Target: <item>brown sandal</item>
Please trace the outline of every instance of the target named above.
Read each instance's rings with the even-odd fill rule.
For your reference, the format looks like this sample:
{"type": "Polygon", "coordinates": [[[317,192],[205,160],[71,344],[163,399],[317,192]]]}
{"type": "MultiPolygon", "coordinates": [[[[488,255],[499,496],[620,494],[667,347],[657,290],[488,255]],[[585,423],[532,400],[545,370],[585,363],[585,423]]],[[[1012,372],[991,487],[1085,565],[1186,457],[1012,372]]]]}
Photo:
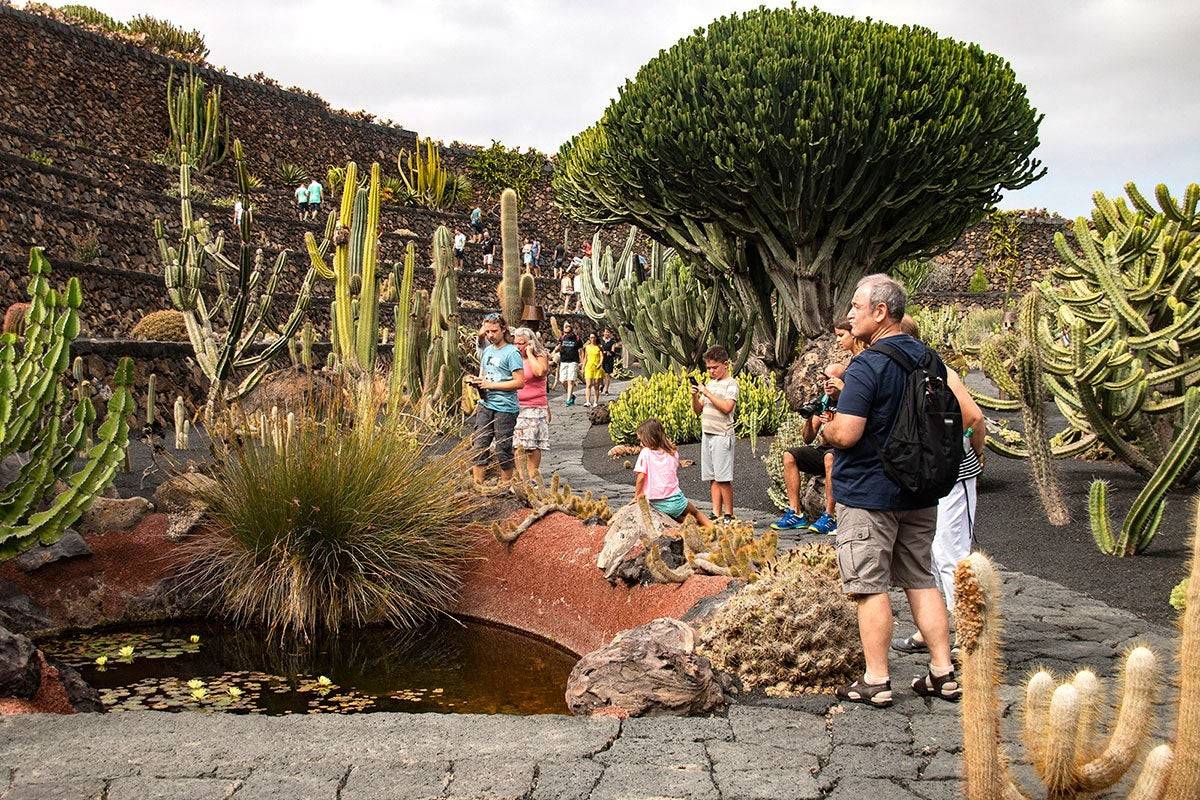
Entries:
{"type": "Polygon", "coordinates": [[[955,673],[952,669],[946,676],[938,677],[929,672],[923,677],[915,678],[912,683],[913,691],[924,697],[933,697],[950,702],[957,702],[961,699],[962,691],[961,686],[957,680],[955,673]]]}
{"type": "Polygon", "coordinates": [[[885,708],[890,706],[894,703],[890,680],[880,684],[871,684],[858,680],[849,685],[838,689],[837,696],[842,700],[866,705],[879,708],[885,708]]]}

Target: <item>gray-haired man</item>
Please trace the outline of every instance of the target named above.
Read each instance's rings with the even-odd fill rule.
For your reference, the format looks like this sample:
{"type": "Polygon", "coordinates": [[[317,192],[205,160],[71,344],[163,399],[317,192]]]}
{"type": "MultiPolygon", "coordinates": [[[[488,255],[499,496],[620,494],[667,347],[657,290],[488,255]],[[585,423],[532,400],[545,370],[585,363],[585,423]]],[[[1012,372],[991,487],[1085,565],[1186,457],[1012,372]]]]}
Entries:
{"type": "MultiPolygon", "coordinates": [[[[843,700],[879,707],[893,704],[888,661],[893,625],[888,588],[903,588],[931,657],[928,674],[912,682],[915,693],[957,702],[962,693],[951,662],[947,611],[931,571],[931,551],[936,525],[936,506],[910,497],[885,474],[878,448],[887,441],[907,384],[907,373],[885,353],[870,346],[851,361],[843,377],[844,386],[838,398],[837,409],[823,430],[827,444],[837,447],[832,478],[839,523],[837,547],[843,590],[857,601],[859,629],[866,662],[866,675],[837,692],[843,700]]],[[[904,289],[890,277],[879,274],[862,278],[853,296],[849,315],[851,334],[872,346],[884,340],[917,363],[927,347],[901,330],[906,300],[904,289]]]]}

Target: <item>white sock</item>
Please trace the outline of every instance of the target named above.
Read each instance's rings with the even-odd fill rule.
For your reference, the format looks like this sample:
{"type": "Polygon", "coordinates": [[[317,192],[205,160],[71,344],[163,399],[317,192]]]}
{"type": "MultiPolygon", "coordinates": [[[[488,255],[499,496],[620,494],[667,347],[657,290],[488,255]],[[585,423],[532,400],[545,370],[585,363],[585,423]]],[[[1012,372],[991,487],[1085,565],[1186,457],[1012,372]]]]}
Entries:
{"type": "Polygon", "coordinates": [[[863,682],[869,685],[878,685],[886,683],[890,680],[890,676],[886,675],[881,677],[873,676],[868,672],[863,675],[863,682]]]}
{"type": "Polygon", "coordinates": [[[936,666],[931,663],[929,667],[930,674],[939,678],[944,677],[954,671],[952,665],[941,667],[936,666]]]}

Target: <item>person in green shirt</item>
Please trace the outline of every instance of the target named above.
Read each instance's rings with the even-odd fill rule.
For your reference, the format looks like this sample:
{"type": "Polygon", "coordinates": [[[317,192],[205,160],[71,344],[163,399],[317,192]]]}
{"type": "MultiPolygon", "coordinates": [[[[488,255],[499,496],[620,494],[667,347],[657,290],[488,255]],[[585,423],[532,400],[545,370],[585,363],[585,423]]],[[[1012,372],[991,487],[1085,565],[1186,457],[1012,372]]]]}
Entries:
{"type": "Polygon", "coordinates": [[[302,220],[306,218],[308,199],[308,186],[302,183],[293,191],[296,199],[298,217],[302,220]]]}
{"type": "Polygon", "coordinates": [[[317,219],[320,210],[323,197],[323,187],[321,183],[314,178],[308,185],[307,190],[308,195],[307,200],[308,205],[307,210],[311,219],[317,219]]]}

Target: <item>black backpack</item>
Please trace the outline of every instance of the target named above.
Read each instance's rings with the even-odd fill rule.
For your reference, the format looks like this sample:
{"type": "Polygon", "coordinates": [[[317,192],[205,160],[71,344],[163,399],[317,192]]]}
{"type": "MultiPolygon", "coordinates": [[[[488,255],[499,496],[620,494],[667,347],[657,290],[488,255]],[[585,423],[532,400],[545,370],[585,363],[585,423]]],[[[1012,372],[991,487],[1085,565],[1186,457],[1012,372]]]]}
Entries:
{"type": "Polygon", "coordinates": [[[960,407],[948,384],[946,367],[935,351],[927,347],[917,363],[899,347],[881,340],[870,348],[884,354],[906,372],[907,379],[887,442],[877,447],[885,474],[913,499],[933,505],[948,494],[957,481],[960,464],[964,456],[962,419],[960,407]]]}

